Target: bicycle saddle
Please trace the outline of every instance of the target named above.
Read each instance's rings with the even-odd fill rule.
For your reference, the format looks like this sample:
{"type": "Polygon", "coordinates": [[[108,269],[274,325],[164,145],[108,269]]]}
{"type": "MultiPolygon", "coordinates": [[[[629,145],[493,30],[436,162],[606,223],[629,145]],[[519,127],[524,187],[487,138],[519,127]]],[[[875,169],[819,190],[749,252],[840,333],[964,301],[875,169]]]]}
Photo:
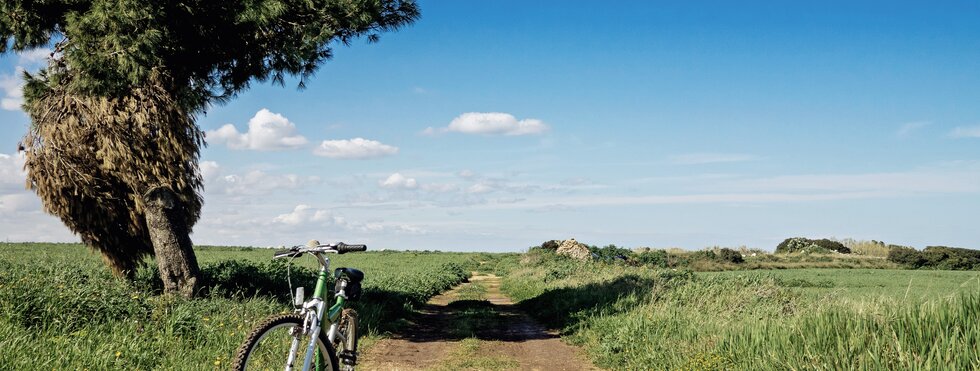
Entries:
{"type": "Polygon", "coordinates": [[[359,283],[363,280],[364,274],[363,272],[357,269],[353,268],[337,268],[335,271],[335,277],[340,277],[341,275],[345,275],[349,278],[352,283],[359,283]]]}

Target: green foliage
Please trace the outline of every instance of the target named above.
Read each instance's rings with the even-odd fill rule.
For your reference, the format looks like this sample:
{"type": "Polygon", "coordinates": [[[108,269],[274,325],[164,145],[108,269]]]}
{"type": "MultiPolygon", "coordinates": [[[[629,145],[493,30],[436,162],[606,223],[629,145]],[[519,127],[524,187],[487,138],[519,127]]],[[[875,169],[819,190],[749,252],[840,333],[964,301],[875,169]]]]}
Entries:
{"type": "Polygon", "coordinates": [[[913,269],[923,267],[948,270],[980,270],[980,250],[974,250],[970,249],[941,246],[929,246],[921,252],[909,247],[896,247],[891,250],[888,256],[888,260],[913,269]]]}
{"type": "Polygon", "coordinates": [[[0,52],[6,51],[9,40],[13,50],[23,50],[48,44],[54,35],[59,35],[57,63],[69,66],[77,75],[69,83],[82,93],[104,96],[122,95],[161,72],[170,77],[184,108],[192,112],[202,110],[215,99],[226,99],[247,88],[252,80],[264,81],[268,79],[281,84],[287,75],[299,76],[301,86],[323,62],[331,58],[335,44],[347,45],[358,37],[366,36],[369,41],[376,41],[379,32],[390,31],[414,22],[421,14],[413,0],[304,1],[284,0],[253,2],[187,1],[178,3],[163,1],[90,1],[62,0],[42,3],[3,2],[0,6],[0,52]]]}
{"type": "Polygon", "coordinates": [[[614,243],[601,248],[594,246],[590,246],[589,249],[596,261],[608,263],[627,263],[631,261],[634,254],[630,249],[617,247],[614,243]]]}
{"type": "Polygon", "coordinates": [[[642,265],[650,267],[661,268],[667,268],[669,259],[668,253],[664,250],[649,250],[638,253],[636,257],[637,261],[642,265]]]}
{"type": "Polygon", "coordinates": [[[806,253],[824,253],[835,252],[843,254],[848,254],[852,251],[840,242],[827,239],[822,239],[814,240],[801,237],[795,237],[793,238],[787,238],[778,245],[775,251],[778,254],[782,254],[797,253],[801,252],[806,253]]]}
{"type": "Polygon", "coordinates": [[[926,261],[922,253],[910,247],[895,247],[890,250],[888,254],[888,260],[896,263],[908,268],[915,269],[923,266],[926,261]]]}
{"type": "Polygon", "coordinates": [[[737,264],[743,263],[744,259],[741,253],[729,248],[722,248],[717,255],[717,258],[722,261],[737,264]]]}

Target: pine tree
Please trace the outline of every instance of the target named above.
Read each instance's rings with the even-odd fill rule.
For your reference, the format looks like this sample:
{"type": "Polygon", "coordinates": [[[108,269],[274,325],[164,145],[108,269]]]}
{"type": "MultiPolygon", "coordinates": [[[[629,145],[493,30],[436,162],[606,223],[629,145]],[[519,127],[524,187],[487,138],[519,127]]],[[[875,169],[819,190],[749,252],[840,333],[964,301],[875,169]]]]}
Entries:
{"type": "Polygon", "coordinates": [[[211,105],[224,103],[249,87],[253,81],[283,84],[286,76],[296,76],[302,88],[321,64],[331,58],[334,44],[348,45],[360,36],[376,42],[380,33],[413,23],[420,13],[412,0],[252,0],[234,1],[86,0],[1,0],[0,5],[0,53],[54,45],[47,67],[35,74],[25,74],[24,107],[32,123],[24,140],[28,186],[39,195],[46,211],[57,216],[88,245],[101,253],[116,275],[131,275],[147,255],[155,256],[167,291],[191,297],[196,290],[198,269],[189,235],[200,214],[202,181],[197,159],[205,138],[194,120],[211,105]]]}

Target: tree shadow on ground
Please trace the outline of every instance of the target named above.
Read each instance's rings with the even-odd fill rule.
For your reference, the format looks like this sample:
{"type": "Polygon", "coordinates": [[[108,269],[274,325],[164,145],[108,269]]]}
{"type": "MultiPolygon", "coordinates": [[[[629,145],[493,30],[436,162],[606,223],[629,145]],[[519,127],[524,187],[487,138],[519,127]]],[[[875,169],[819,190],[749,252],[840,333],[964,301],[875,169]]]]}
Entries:
{"type": "Polygon", "coordinates": [[[481,340],[515,342],[559,337],[555,330],[574,324],[576,319],[594,313],[615,313],[628,309],[619,304],[624,298],[645,296],[657,287],[658,280],[634,275],[627,275],[609,281],[573,287],[550,290],[517,304],[496,304],[486,300],[456,300],[445,305],[427,304],[410,317],[411,324],[391,333],[393,337],[418,342],[458,341],[468,338],[476,338],[481,340]]]}
{"type": "Polygon", "coordinates": [[[618,277],[612,280],[579,286],[561,288],[548,290],[537,296],[523,301],[518,304],[520,308],[533,316],[549,329],[554,330],[564,329],[584,318],[598,314],[615,314],[629,309],[630,305],[623,305],[624,300],[634,301],[647,296],[662,285],[663,281],[648,277],[643,277],[631,274],[618,277]]]}

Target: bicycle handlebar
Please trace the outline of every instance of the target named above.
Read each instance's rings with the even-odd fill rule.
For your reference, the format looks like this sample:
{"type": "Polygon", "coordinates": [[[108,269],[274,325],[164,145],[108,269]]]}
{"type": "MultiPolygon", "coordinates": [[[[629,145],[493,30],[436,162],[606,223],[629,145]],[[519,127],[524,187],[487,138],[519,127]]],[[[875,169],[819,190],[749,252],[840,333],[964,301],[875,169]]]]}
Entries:
{"type": "Polygon", "coordinates": [[[291,257],[296,257],[306,253],[314,253],[318,252],[323,253],[333,253],[342,254],[350,252],[360,252],[368,250],[366,244],[347,244],[340,242],[331,244],[317,245],[313,247],[308,247],[299,245],[284,249],[278,249],[274,250],[274,258],[291,257]]]}

